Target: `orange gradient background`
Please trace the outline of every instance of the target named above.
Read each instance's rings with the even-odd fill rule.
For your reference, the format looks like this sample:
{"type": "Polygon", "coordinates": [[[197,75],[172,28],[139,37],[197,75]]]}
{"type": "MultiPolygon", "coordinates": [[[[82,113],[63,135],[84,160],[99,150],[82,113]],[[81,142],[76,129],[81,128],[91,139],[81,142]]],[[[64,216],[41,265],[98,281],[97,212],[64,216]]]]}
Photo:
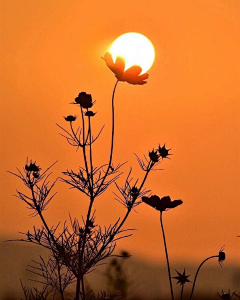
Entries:
{"type": "MultiPolygon", "coordinates": [[[[171,261],[184,261],[199,263],[208,256],[217,254],[222,245],[226,245],[227,258],[225,265],[239,265],[240,236],[239,173],[240,164],[239,77],[239,0],[151,1],[84,1],[1,0],[1,160],[1,240],[19,237],[18,231],[25,232],[34,225],[41,225],[40,220],[30,218],[25,204],[13,196],[16,189],[24,191],[22,182],[5,171],[16,171],[15,167],[23,168],[27,157],[36,160],[44,170],[57,159],[57,165],[53,167],[52,180],[61,175],[61,171],[72,168],[76,170],[82,162],[81,153],[76,151],[58,134],[60,130],[55,123],[67,128],[67,124],[62,117],[71,114],[79,114],[77,107],[69,104],[82,91],[92,94],[97,114],[92,120],[95,135],[104,123],[104,131],[93,147],[95,165],[107,163],[110,147],[111,125],[111,93],[116,80],[101,58],[114,40],[123,33],[133,31],[141,33],[148,37],[154,45],[156,53],[155,62],[149,72],[148,83],[142,87],[119,82],[115,99],[116,117],[115,146],[113,160],[114,164],[127,161],[123,169],[124,173],[117,182],[122,185],[131,165],[134,179],[143,178],[144,174],[137,164],[134,153],[141,157],[160,144],[172,149],[171,160],[166,160],[159,166],[165,170],[151,173],[145,187],[161,197],[167,195],[174,199],[182,199],[184,204],[164,214],[164,222],[171,261]]],[[[125,228],[137,228],[132,237],[119,241],[119,249],[126,249],[132,254],[146,260],[165,264],[158,212],[142,203],[125,223],[125,228]]],[[[55,189],[58,193],[45,213],[45,217],[51,225],[68,218],[68,213],[79,218],[86,213],[88,202],[86,197],[59,181],[55,189]]],[[[125,210],[114,198],[115,188],[113,184],[104,195],[96,199],[97,224],[111,224],[120,216],[124,216],[125,210]]]]}

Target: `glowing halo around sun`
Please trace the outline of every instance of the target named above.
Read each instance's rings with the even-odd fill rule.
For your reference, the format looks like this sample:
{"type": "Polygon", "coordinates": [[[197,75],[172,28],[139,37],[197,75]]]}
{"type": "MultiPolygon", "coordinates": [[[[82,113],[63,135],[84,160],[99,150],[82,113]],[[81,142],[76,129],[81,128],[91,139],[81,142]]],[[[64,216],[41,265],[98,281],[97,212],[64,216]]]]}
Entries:
{"type": "Polygon", "coordinates": [[[134,65],[139,65],[142,69],[141,75],[150,69],[154,61],[155,57],[155,51],[153,45],[149,39],[145,36],[139,33],[133,32],[129,32],[120,36],[114,41],[110,47],[109,51],[113,58],[115,63],[117,56],[121,56],[125,61],[125,70],[129,68],[134,65]]]}

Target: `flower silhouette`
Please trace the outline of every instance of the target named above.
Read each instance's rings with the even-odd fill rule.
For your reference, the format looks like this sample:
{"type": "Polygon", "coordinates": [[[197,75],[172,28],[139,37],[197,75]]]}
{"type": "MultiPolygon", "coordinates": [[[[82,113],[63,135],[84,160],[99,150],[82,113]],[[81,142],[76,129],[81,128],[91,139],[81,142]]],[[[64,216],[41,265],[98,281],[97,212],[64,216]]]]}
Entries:
{"type": "Polygon", "coordinates": [[[76,116],[70,115],[66,117],[63,118],[68,122],[72,122],[76,120],[76,116]]]}
{"type": "Polygon", "coordinates": [[[92,111],[88,111],[85,113],[85,116],[92,117],[97,113],[95,113],[92,111]]]}
{"type": "Polygon", "coordinates": [[[39,166],[36,165],[36,162],[33,163],[31,160],[29,166],[27,163],[25,166],[25,170],[28,172],[32,172],[37,173],[41,170],[39,166]]]}
{"type": "Polygon", "coordinates": [[[150,158],[152,162],[157,163],[159,160],[160,155],[157,154],[157,151],[154,151],[154,149],[150,152],[149,153],[149,158],[150,158]]]}
{"type": "Polygon", "coordinates": [[[219,250],[218,261],[220,266],[222,267],[223,263],[224,259],[225,261],[226,255],[224,251],[223,251],[225,247],[225,245],[219,250]]]}
{"type": "Polygon", "coordinates": [[[175,277],[171,277],[178,280],[177,284],[180,283],[180,285],[183,285],[187,282],[191,282],[191,281],[187,279],[190,275],[185,275],[185,269],[184,267],[184,272],[182,274],[180,273],[176,270],[175,270],[178,274],[179,275],[175,277]]]}
{"type": "Polygon", "coordinates": [[[172,208],[174,208],[182,204],[184,202],[181,200],[174,200],[173,202],[169,196],[167,196],[160,198],[156,195],[154,195],[150,197],[142,197],[142,201],[158,210],[162,212],[172,208]]]}
{"type": "Polygon", "coordinates": [[[163,158],[161,159],[165,158],[169,158],[166,156],[172,155],[168,153],[171,149],[166,149],[165,144],[163,144],[165,145],[161,147],[160,144],[158,148],[159,156],[163,158]]]}
{"type": "Polygon", "coordinates": [[[87,94],[86,92],[81,92],[75,99],[75,101],[76,103],[81,105],[83,109],[84,108],[87,109],[92,107],[93,105],[92,98],[91,94],[87,94]]]}
{"type": "Polygon", "coordinates": [[[139,66],[135,65],[124,71],[125,67],[125,62],[123,58],[119,56],[117,56],[115,64],[112,57],[112,56],[108,51],[103,58],[110,70],[115,74],[116,78],[120,81],[125,81],[131,84],[137,85],[142,85],[147,83],[145,80],[150,76],[146,73],[140,75],[141,71],[142,73],[142,68],[139,66]]]}

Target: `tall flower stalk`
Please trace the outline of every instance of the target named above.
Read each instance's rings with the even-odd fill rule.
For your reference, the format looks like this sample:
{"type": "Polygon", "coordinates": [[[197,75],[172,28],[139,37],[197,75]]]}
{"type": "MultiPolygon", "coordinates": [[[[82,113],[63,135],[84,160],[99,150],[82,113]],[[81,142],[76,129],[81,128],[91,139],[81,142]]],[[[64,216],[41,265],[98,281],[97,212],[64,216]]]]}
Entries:
{"type": "Polygon", "coordinates": [[[90,201],[87,215],[85,223],[86,225],[83,237],[82,246],[80,250],[80,238],[79,239],[79,257],[78,274],[76,289],[76,300],[79,300],[80,295],[82,295],[82,299],[85,300],[85,296],[84,281],[82,269],[83,264],[84,252],[88,227],[94,201],[102,187],[106,178],[109,174],[110,166],[111,168],[113,154],[114,138],[115,119],[114,108],[114,99],[116,88],[118,83],[118,79],[114,86],[112,97],[112,126],[111,145],[108,166],[105,175],[104,175],[100,184],[95,193],[94,192],[93,164],[92,151],[92,138],[91,121],[91,117],[89,114],[88,116],[89,148],[90,174],[87,160],[85,146],[86,148],[87,139],[85,143],[85,123],[84,119],[83,108],[81,107],[82,122],[83,132],[83,153],[86,171],[87,171],[87,176],[89,181],[90,193],[90,201]]]}
{"type": "MultiPolygon", "coordinates": [[[[176,200],[172,201],[170,197],[166,196],[161,198],[156,195],[154,195],[150,197],[142,197],[142,201],[159,211],[160,211],[160,221],[163,238],[166,258],[168,271],[168,276],[170,288],[171,296],[172,300],[174,300],[174,296],[173,292],[171,276],[170,266],[167,247],[166,239],[163,225],[162,216],[163,211],[167,211],[168,210],[176,207],[182,204],[182,200],[176,200]]],[[[165,145],[162,147],[159,146],[157,152],[152,151],[151,154],[152,155],[154,154],[163,159],[163,158],[167,158],[168,155],[170,155],[167,151],[171,149],[166,150],[165,145]]]]}
{"type": "Polygon", "coordinates": [[[160,221],[162,232],[164,244],[166,258],[168,271],[168,275],[170,287],[172,300],[174,300],[173,290],[172,286],[171,273],[169,259],[168,255],[166,239],[163,225],[162,216],[162,211],[160,211],[160,221]]]}

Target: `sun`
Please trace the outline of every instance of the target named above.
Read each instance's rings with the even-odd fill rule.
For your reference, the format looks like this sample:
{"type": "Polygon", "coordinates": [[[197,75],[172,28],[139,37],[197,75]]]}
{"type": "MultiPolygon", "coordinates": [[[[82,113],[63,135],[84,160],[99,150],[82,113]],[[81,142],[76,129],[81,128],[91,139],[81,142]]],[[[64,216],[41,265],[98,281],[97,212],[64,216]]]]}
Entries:
{"type": "Polygon", "coordinates": [[[150,69],[154,61],[155,57],[155,51],[153,45],[149,39],[145,36],[139,33],[133,32],[128,32],[118,37],[112,44],[109,51],[112,55],[114,62],[115,62],[117,56],[121,56],[125,61],[125,70],[129,68],[134,65],[139,65],[142,69],[141,75],[150,69]]]}

